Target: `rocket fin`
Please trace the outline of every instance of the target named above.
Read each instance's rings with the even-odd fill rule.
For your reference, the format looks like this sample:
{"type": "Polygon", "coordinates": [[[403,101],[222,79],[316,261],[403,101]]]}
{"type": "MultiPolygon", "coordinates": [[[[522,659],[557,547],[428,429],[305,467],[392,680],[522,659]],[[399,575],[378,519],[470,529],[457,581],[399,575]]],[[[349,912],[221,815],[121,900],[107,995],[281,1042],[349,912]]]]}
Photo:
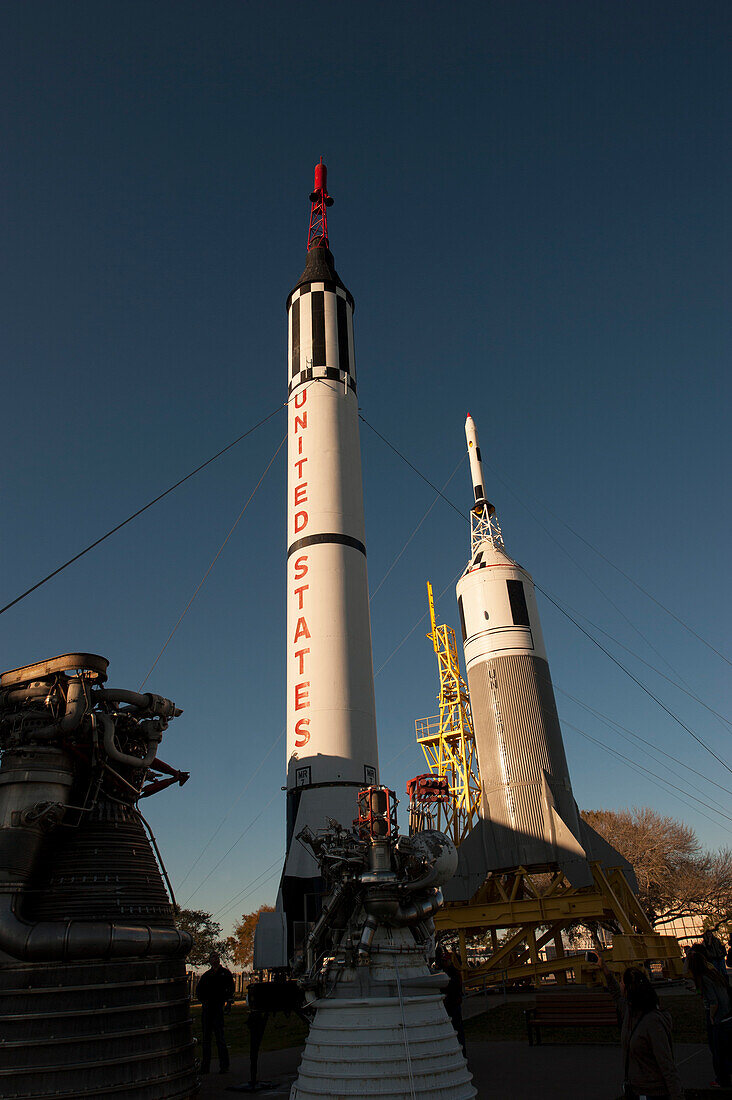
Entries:
{"type": "Polygon", "coordinates": [[[474,895],[486,879],[489,871],[494,869],[500,864],[492,824],[489,820],[481,819],[462,842],[458,850],[458,867],[454,877],[442,886],[443,895],[446,901],[467,901],[474,895]]]}
{"type": "Polygon", "coordinates": [[[593,880],[591,870],[587,861],[587,856],[586,852],[571,830],[562,819],[553,804],[549,809],[549,815],[551,823],[552,841],[555,848],[559,865],[571,884],[576,888],[592,885],[593,880]]]}
{"type": "Polygon", "coordinates": [[[638,884],[632,865],[606,840],[581,818],[580,824],[584,846],[588,854],[588,859],[602,863],[603,869],[616,868],[621,868],[632,891],[637,895],[638,891],[638,884]]]}
{"type": "MultiPolygon", "coordinates": [[[[546,834],[545,838],[554,850],[556,860],[564,873],[575,888],[591,885],[593,881],[592,874],[587,861],[587,854],[572,828],[563,819],[557,807],[557,802],[552,789],[549,777],[544,770],[542,788],[546,834]]],[[[578,822],[579,816],[576,806],[572,800],[578,822]]]]}

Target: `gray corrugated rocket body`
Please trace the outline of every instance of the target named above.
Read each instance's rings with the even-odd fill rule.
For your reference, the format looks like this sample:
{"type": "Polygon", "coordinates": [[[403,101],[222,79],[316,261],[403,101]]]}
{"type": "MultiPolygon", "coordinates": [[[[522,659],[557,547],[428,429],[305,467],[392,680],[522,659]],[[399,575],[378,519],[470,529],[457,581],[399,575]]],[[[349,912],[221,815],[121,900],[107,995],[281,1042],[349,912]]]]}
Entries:
{"type": "Polygon", "coordinates": [[[456,879],[444,889],[447,899],[470,897],[488,873],[515,868],[559,867],[575,887],[590,885],[593,877],[587,860],[596,859],[609,866],[621,866],[634,882],[630,865],[581,820],[572,790],[532,578],[528,572],[507,554],[492,505],[486,500],[480,451],[474,421],[468,415],[466,432],[474,494],[472,556],[456,588],[482,791],[479,823],[460,848],[460,863],[456,879]]]}

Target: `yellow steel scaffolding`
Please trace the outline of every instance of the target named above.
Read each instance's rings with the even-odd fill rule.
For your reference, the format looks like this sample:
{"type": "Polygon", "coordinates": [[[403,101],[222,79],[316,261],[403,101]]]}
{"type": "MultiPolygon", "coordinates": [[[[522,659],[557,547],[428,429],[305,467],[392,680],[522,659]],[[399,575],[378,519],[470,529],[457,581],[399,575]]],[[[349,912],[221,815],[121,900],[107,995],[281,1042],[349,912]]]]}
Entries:
{"type": "Polygon", "coordinates": [[[468,691],[460,671],[454,630],[446,625],[436,625],[432,585],[427,583],[431,630],[427,637],[432,643],[437,658],[440,684],[439,703],[439,715],[417,720],[415,724],[416,734],[431,772],[447,778],[450,792],[450,802],[438,805],[436,827],[448,834],[457,846],[477,823],[481,791],[478,763],[473,732],[468,691]]]}

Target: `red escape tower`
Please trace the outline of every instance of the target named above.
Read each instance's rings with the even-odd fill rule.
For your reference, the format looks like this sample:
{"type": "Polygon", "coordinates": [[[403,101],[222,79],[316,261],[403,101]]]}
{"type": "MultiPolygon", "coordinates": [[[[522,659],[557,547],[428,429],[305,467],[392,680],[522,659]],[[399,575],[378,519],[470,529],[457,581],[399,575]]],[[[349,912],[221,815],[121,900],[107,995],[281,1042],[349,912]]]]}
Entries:
{"type": "Polygon", "coordinates": [[[319,163],[314,168],[314,188],[309,197],[312,205],[309,224],[307,250],[321,246],[329,249],[327,222],[327,208],[333,205],[334,201],[327,192],[327,168],[321,156],[319,163]]]}

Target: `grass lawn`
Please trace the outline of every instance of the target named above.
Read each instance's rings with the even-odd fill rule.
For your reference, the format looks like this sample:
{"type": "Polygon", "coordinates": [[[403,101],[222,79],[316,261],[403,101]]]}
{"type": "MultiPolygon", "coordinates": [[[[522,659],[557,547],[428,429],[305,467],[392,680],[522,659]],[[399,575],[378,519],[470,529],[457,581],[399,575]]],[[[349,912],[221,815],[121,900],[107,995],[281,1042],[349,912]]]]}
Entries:
{"type": "MultiPolygon", "coordinates": [[[[269,1051],[302,1045],[305,1041],[307,1030],[303,1022],[295,1015],[286,1016],[281,1013],[269,1017],[260,1050],[269,1051]]],[[[236,1003],[229,1014],[224,1016],[226,1041],[230,1054],[249,1053],[249,1030],[247,1026],[248,1010],[244,1003],[236,1003]]],[[[193,1003],[191,1010],[193,1021],[193,1031],[200,1045],[202,1039],[201,1018],[201,1006],[193,1003]]],[[[213,1045],[213,1056],[216,1060],[215,1039],[213,1045]]]]}
{"type": "MultiPolygon", "coordinates": [[[[481,1041],[518,1040],[527,1041],[527,1036],[524,1015],[527,1004],[509,1003],[501,1005],[465,1022],[466,1038],[481,1041]]],[[[680,994],[661,999],[661,1008],[666,1008],[671,1012],[673,1024],[673,1037],[676,1042],[707,1043],[706,1028],[701,998],[695,994],[680,994]]],[[[542,1027],[542,1042],[549,1043],[589,1044],[595,1043],[614,1044],[619,1043],[619,1029],[594,1027],[582,1028],[556,1028],[542,1027]]]]}
{"type": "MultiPolygon", "coordinates": [[[[513,1003],[509,1001],[465,1022],[466,1038],[481,1041],[513,1040],[527,1042],[524,1015],[527,1003],[513,1003]]],[[[695,994],[682,994],[660,999],[662,1006],[671,1012],[673,1021],[673,1037],[676,1042],[690,1042],[707,1043],[706,1031],[701,998],[695,994]]],[[[279,1014],[270,1016],[264,1036],[261,1049],[268,1051],[303,1045],[307,1035],[306,1025],[296,1016],[279,1014]]],[[[596,1043],[616,1044],[620,1041],[618,1028],[542,1028],[542,1041],[547,1043],[588,1044],[596,1043]]],[[[231,1054],[249,1053],[248,1009],[244,1003],[237,1003],[224,1018],[227,1045],[231,1054]]],[[[194,1033],[200,1042],[202,1038],[200,1005],[193,1004],[192,1011],[194,1033]]]]}

